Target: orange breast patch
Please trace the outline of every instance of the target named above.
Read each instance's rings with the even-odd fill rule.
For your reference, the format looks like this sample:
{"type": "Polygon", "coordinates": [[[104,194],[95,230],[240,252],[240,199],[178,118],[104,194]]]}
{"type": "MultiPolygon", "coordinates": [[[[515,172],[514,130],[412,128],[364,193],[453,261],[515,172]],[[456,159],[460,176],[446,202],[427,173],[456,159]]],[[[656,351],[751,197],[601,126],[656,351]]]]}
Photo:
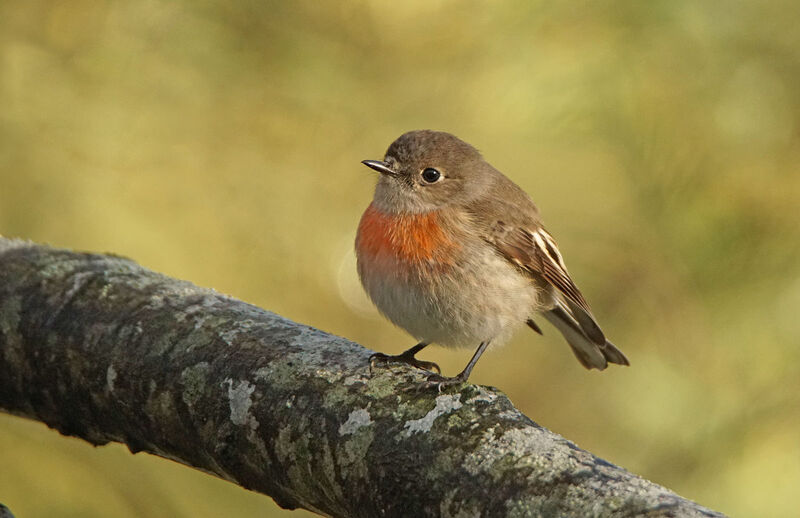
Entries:
{"type": "Polygon", "coordinates": [[[440,225],[441,217],[436,211],[418,214],[385,214],[370,204],[361,219],[358,230],[357,245],[359,254],[366,254],[374,258],[393,257],[405,262],[417,262],[453,264],[452,253],[459,247],[442,229],[440,225]]]}

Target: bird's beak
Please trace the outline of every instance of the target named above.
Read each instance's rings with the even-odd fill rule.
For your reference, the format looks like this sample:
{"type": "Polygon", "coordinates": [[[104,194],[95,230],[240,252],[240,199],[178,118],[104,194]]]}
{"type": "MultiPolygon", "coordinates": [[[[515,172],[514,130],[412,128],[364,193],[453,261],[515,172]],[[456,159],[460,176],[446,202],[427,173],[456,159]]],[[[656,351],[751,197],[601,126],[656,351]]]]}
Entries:
{"type": "Polygon", "coordinates": [[[389,167],[388,164],[382,161],[374,160],[363,160],[361,163],[380,173],[385,175],[392,176],[397,176],[397,172],[396,172],[389,167]]]}

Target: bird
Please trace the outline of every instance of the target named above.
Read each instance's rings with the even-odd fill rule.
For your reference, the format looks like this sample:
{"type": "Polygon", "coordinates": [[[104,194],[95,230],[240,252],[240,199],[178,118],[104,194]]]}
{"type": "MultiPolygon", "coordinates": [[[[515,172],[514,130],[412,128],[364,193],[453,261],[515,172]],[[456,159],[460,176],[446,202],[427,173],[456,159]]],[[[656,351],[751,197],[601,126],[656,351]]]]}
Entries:
{"type": "Polygon", "coordinates": [[[493,349],[507,341],[516,330],[526,325],[539,334],[543,332],[533,317],[542,316],[561,333],[582,367],[603,370],[610,364],[629,365],[627,357],[605,337],[586,300],[570,276],[554,237],[543,226],[538,208],[525,191],[487,162],[476,148],[448,132],[430,130],[416,130],[405,133],[391,143],[382,160],[362,160],[363,164],[379,173],[373,199],[360,219],[355,242],[358,275],[365,291],[381,314],[414,337],[418,343],[400,355],[372,354],[369,366],[399,361],[428,371],[427,384],[441,388],[466,382],[479,358],[491,344],[493,349]],[[477,347],[466,367],[454,377],[443,376],[437,364],[416,358],[416,354],[432,343],[448,347],[477,347]]]}

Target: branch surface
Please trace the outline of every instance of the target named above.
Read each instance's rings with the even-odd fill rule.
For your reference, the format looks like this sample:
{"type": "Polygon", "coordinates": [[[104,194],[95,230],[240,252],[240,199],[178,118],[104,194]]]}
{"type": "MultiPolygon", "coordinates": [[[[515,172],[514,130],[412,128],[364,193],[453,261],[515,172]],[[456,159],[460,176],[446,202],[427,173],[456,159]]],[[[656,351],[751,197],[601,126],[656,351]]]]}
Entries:
{"type": "Polygon", "coordinates": [[[116,440],[135,452],[144,451],[183,463],[270,496],[284,508],[301,508],[336,517],[411,516],[482,517],[564,516],[722,516],[588,453],[528,419],[497,389],[469,385],[445,393],[410,391],[425,378],[421,372],[401,365],[369,373],[368,360],[371,350],[215,292],[150,271],[117,256],[76,253],[0,237],[0,410],[43,422],[63,433],[100,445],[116,440]]]}

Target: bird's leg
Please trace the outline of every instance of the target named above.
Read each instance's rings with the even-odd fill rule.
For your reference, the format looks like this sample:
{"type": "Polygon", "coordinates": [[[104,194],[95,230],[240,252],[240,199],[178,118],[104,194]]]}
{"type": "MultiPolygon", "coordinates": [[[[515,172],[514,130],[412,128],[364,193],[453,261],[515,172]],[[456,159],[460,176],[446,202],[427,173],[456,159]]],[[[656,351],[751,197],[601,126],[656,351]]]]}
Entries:
{"type": "Polygon", "coordinates": [[[374,367],[376,363],[400,362],[405,363],[418,368],[430,371],[435,371],[441,374],[441,370],[436,363],[427,361],[420,360],[415,358],[415,354],[422,350],[429,344],[424,342],[421,342],[399,355],[387,355],[383,353],[376,353],[370,356],[370,370],[374,367]]]}
{"type": "Polygon", "coordinates": [[[490,341],[486,341],[481,343],[466,366],[461,373],[453,377],[447,377],[436,374],[431,375],[425,383],[426,387],[436,386],[440,392],[445,387],[461,384],[467,381],[471,372],[478,360],[489,345],[490,341]]]}

